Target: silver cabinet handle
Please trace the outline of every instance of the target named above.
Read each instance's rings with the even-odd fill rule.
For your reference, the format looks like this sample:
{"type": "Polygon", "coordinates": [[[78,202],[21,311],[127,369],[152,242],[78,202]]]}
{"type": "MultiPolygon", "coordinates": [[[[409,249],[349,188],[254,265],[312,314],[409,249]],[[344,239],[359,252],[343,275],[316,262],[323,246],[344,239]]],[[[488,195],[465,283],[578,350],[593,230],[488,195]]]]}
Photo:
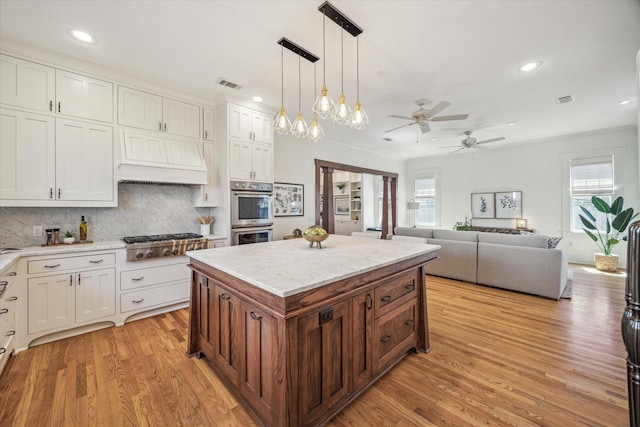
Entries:
{"type": "Polygon", "coordinates": [[[159,122],[159,131],[162,131],[162,122],[159,122]]]}
{"type": "Polygon", "coordinates": [[[74,276],[70,275],[70,286],[74,285],[73,284],[73,282],[72,277],[74,276]]]}
{"type": "Polygon", "coordinates": [[[16,276],[17,274],[17,272],[13,271],[8,273],[7,272],[7,276],[16,276]]]}
{"type": "Polygon", "coordinates": [[[140,281],[144,279],[144,276],[142,276],[138,277],[132,278],[132,281],[140,281]]]}
{"type": "Polygon", "coordinates": [[[54,101],[50,100],[49,105],[49,110],[52,111],[53,111],[53,102],[54,101]]]}
{"type": "Polygon", "coordinates": [[[103,262],[104,260],[105,259],[102,259],[98,260],[90,260],[89,262],[93,264],[98,264],[103,262]]]}
{"type": "Polygon", "coordinates": [[[13,297],[10,297],[6,300],[9,301],[15,301],[19,298],[15,296],[11,296],[13,297]]]}
{"type": "Polygon", "coordinates": [[[12,330],[11,330],[7,332],[6,336],[11,336],[16,334],[16,331],[12,330]]]}
{"type": "Polygon", "coordinates": [[[168,124],[164,123],[164,132],[167,132],[167,125],[168,124]]]}
{"type": "Polygon", "coordinates": [[[62,198],[61,197],[61,188],[58,188],[58,199],[62,198]]]}
{"type": "Polygon", "coordinates": [[[81,274],[78,274],[78,278],[77,285],[80,285],[81,283],[81,274]]]}
{"type": "Polygon", "coordinates": [[[54,188],[50,187],[50,199],[53,199],[53,189],[54,188]]]}
{"type": "Polygon", "coordinates": [[[204,134],[204,139],[207,139],[208,135],[207,131],[205,129],[204,134]]]}
{"type": "Polygon", "coordinates": [[[4,314],[8,313],[9,310],[6,308],[2,308],[4,309],[0,309],[0,314],[4,314]]]}
{"type": "Polygon", "coordinates": [[[6,352],[6,348],[0,348],[0,355],[5,353],[6,352]]]}
{"type": "Polygon", "coordinates": [[[61,111],[61,104],[62,103],[58,102],[58,113],[62,112],[61,111]]]}
{"type": "Polygon", "coordinates": [[[132,300],[132,303],[138,304],[144,301],[144,298],[142,298],[138,300],[132,300]]]}
{"type": "Polygon", "coordinates": [[[0,281],[0,286],[4,286],[8,285],[8,281],[0,281]]]}
{"type": "Polygon", "coordinates": [[[50,269],[59,267],[62,264],[57,264],[55,265],[44,265],[45,268],[49,268],[50,269]]]}

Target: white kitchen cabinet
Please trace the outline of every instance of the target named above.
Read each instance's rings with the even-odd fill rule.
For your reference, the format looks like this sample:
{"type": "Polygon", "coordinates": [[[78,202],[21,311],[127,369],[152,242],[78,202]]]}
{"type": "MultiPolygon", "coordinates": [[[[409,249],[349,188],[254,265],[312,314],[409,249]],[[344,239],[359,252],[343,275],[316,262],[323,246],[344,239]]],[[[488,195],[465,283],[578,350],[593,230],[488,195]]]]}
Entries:
{"type": "Polygon", "coordinates": [[[253,172],[253,180],[260,181],[264,181],[273,182],[273,146],[271,145],[254,143],[252,148],[253,150],[252,156],[253,172]]]}
{"type": "Polygon", "coordinates": [[[113,83],[66,71],[56,70],[56,102],[55,109],[57,113],[64,115],[112,123],[113,121],[113,83]]]}
{"type": "Polygon", "coordinates": [[[55,99],[55,69],[51,67],[5,55],[0,55],[0,103],[42,112],[53,112],[53,106],[55,99]]]}
{"type": "Polygon", "coordinates": [[[207,184],[201,186],[195,189],[195,206],[200,207],[216,207],[218,204],[218,194],[219,176],[218,178],[219,169],[217,165],[217,155],[216,144],[211,142],[203,142],[203,156],[207,171],[207,184]]]}
{"type": "Polygon", "coordinates": [[[228,131],[229,137],[266,144],[273,144],[273,136],[272,119],[270,115],[233,104],[229,104],[228,111],[229,116],[228,131]]]}
{"type": "Polygon", "coordinates": [[[17,275],[15,262],[13,265],[8,267],[6,271],[0,277],[0,375],[10,356],[15,348],[16,324],[17,300],[17,285],[15,285],[17,275]]]}
{"type": "Polygon", "coordinates": [[[164,140],[160,137],[123,132],[123,143],[124,153],[122,154],[124,159],[130,162],[155,163],[167,164],[167,155],[165,147],[164,140]]]}
{"type": "Polygon", "coordinates": [[[106,268],[108,269],[94,270],[78,273],[76,277],[76,323],[82,323],[109,316],[114,315],[115,311],[116,298],[115,293],[116,289],[115,282],[115,268],[106,268]]]}
{"type": "Polygon", "coordinates": [[[212,108],[203,107],[202,112],[203,110],[203,140],[208,141],[215,141],[215,112],[212,108]]]}
{"type": "Polygon", "coordinates": [[[75,202],[81,202],[81,206],[90,206],[95,202],[114,202],[115,184],[113,176],[113,164],[114,160],[112,127],[69,120],[14,110],[0,109],[0,198],[5,206],[30,206],[29,202],[52,202],[46,205],[38,204],[40,206],[71,206],[75,202]]]}
{"type": "Polygon", "coordinates": [[[255,143],[234,139],[230,139],[229,146],[230,149],[229,154],[230,161],[229,170],[230,179],[249,180],[273,182],[273,145],[255,143]]]}
{"type": "Polygon", "coordinates": [[[118,86],[118,124],[192,138],[200,139],[200,107],[195,105],[126,87],[118,86]]]}

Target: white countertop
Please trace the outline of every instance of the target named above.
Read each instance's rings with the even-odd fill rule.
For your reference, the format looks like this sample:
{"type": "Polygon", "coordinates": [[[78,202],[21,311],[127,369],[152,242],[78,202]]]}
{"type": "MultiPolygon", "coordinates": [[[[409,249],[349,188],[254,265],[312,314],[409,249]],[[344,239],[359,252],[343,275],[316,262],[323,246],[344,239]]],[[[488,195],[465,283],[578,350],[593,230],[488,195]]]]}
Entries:
{"type": "Polygon", "coordinates": [[[7,253],[0,255],[0,275],[16,261],[21,257],[37,256],[44,255],[55,255],[82,252],[125,248],[126,244],[120,239],[115,241],[109,241],[80,244],[74,244],[50,246],[27,247],[14,252],[7,253]]]}
{"type": "Polygon", "coordinates": [[[280,297],[285,297],[322,286],[345,278],[440,249],[440,246],[420,243],[410,243],[335,235],[331,235],[322,244],[322,249],[309,248],[309,242],[304,239],[294,239],[187,252],[190,257],[236,277],[280,297]]]}

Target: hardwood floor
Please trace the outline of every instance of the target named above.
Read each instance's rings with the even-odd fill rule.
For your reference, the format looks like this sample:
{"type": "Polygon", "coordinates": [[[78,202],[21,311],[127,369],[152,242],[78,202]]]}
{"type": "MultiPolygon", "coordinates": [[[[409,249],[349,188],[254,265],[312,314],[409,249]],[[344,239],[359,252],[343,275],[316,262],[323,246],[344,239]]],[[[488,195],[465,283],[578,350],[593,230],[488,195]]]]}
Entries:
{"type": "MultiPolygon", "coordinates": [[[[625,353],[620,332],[620,322],[624,307],[624,274],[604,274],[586,266],[573,265],[573,299],[556,301],[434,277],[427,277],[431,351],[427,354],[411,354],[358,399],[330,422],[330,426],[429,426],[502,425],[523,426],[628,426],[625,353]]],[[[185,357],[188,310],[179,311],[31,348],[12,358],[0,379],[0,426],[254,426],[249,415],[210,370],[205,360],[185,357]]]]}

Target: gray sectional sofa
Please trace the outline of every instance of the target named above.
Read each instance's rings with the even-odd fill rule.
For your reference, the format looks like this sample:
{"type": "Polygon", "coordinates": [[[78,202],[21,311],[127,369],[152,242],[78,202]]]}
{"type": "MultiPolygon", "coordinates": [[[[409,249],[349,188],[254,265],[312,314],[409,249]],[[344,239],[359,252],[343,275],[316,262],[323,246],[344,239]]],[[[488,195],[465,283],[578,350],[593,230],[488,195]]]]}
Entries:
{"type": "Polygon", "coordinates": [[[427,238],[427,243],[440,245],[439,261],[426,265],[427,274],[532,294],[555,299],[559,299],[567,282],[568,261],[566,256],[560,249],[548,249],[548,237],[540,235],[517,235],[436,229],[426,229],[395,227],[394,235],[420,237],[427,238]]]}

